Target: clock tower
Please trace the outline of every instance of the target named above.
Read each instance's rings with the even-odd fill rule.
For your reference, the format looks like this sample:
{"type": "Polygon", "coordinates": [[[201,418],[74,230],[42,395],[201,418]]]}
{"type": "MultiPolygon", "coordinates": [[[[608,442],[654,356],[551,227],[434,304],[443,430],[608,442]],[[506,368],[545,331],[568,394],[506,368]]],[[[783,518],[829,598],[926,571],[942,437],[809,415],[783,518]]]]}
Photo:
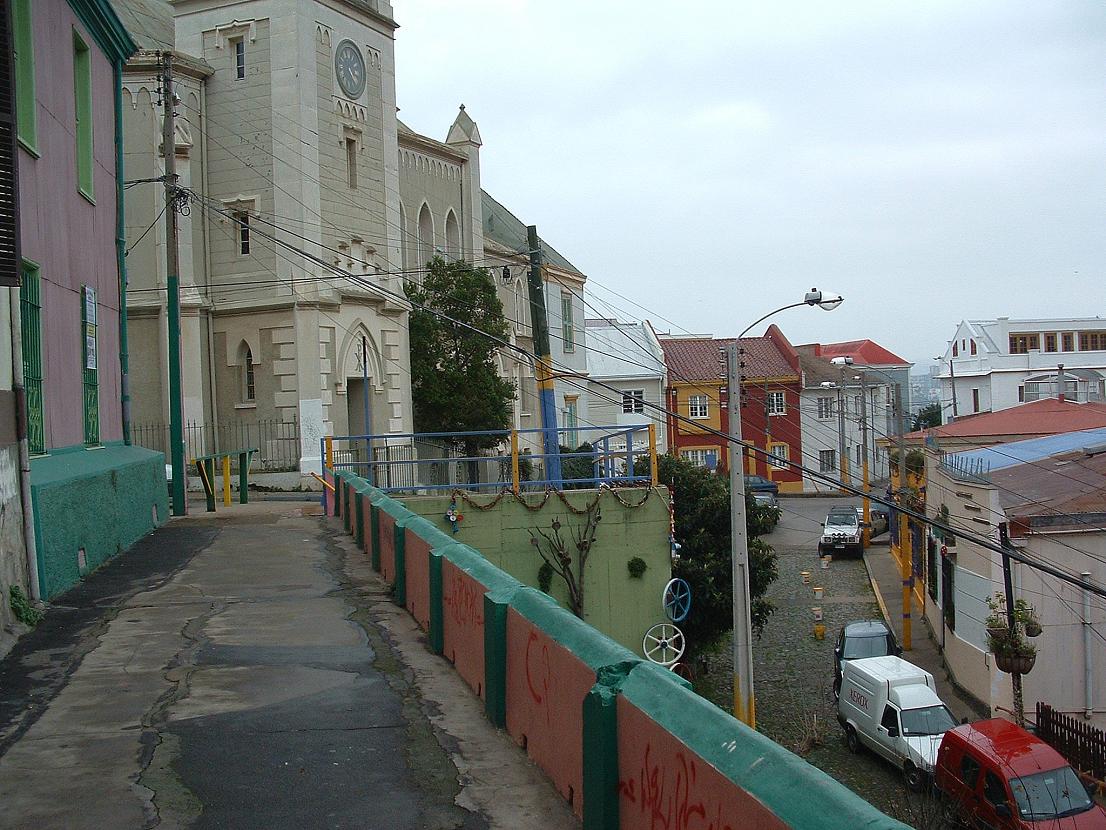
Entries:
{"type": "Polygon", "coordinates": [[[193,298],[210,319],[213,377],[210,382],[212,421],[272,420],[299,423],[301,471],[319,470],[321,437],[328,434],[400,433],[412,431],[406,302],[403,298],[399,180],[392,7],[388,0],[245,0],[169,0],[174,20],[176,48],[212,67],[204,89],[204,113],[194,113],[204,151],[207,273],[193,298]],[[320,259],[354,276],[344,280],[316,261],[320,259]],[[360,405],[346,405],[354,383],[360,405]],[[360,366],[357,378],[345,377],[353,364],[360,366]]]}

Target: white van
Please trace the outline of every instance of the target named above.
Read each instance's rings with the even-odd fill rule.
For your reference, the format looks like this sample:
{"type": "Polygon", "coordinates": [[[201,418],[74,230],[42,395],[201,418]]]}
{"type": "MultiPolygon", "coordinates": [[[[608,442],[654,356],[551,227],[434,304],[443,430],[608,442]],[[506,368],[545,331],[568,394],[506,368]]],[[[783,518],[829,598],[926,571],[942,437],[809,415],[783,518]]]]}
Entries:
{"type": "Polygon", "coordinates": [[[942,734],[957,725],[950,711],[937,695],[935,680],[930,673],[896,656],[881,656],[844,662],[837,717],[844,730],[849,749],[856,754],[864,745],[904,771],[908,786],[917,791],[923,789],[932,774],[942,734]]]}

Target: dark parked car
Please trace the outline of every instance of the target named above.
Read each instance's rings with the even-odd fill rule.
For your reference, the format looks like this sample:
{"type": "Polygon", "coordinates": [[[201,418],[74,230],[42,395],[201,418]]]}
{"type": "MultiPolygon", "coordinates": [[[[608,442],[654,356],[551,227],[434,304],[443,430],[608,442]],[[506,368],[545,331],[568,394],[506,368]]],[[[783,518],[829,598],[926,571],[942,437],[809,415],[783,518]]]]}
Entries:
{"type": "Polygon", "coordinates": [[[758,475],[746,475],[744,480],[745,482],[745,488],[748,493],[769,492],[778,495],[779,488],[777,483],[758,475]]]}
{"type": "Polygon", "coordinates": [[[900,656],[902,652],[893,632],[889,630],[884,622],[876,620],[850,621],[842,628],[834,648],[834,673],[833,690],[835,699],[839,694],[842,676],[842,662],[847,660],[883,656],[900,656]]]}

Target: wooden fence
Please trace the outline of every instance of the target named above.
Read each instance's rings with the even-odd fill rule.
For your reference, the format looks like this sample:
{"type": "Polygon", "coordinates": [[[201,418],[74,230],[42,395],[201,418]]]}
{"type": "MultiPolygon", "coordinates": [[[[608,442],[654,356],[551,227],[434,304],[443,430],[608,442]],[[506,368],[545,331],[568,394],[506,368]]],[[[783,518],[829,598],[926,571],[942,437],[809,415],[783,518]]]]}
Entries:
{"type": "Polygon", "coordinates": [[[1106,733],[1089,724],[1055,711],[1047,704],[1038,701],[1036,708],[1037,726],[1037,735],[1063,755],[1073,766],[1082,772],[1089,774],[1100,781],[1106,780],[1106,733]]]}

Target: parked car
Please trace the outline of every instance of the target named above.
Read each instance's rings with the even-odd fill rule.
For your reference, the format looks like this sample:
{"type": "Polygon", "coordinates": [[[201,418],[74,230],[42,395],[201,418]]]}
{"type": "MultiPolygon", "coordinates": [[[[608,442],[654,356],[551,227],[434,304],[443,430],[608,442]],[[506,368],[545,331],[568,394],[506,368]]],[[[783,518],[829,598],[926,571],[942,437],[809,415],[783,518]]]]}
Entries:
{"type": "Polygon", "coordinates": [[[896,656],[883,656],[846,661],[843,670],[841,692],[838,702],[838,719],[844,731],[848,749],[857,754],[863,745],[902,770],[907,784],[914,791],[922,791],[930,780],[943,734],[957,725],[953,715],[936,693],[936,684],[932,674],[896,656]]]}
{"type": "Polygon", "coordinates": [[[746,492],[755,494],[759,492],[769,492],[778,496],[779,488],[777,483],[758,475],[746,475],[744,480],[746,492]]]}
{"type": "Polygon", "coordinates": [[[935,783],[959,818],[973,827],[1012,830],[1039,828],[1074,830],[1106,830],[1106,810],[1095,803],[1077,773],[1057,751],[1041,740],[1010,721],[996,718],[959,726],[946,732],[941,742],[936,762],[935,783]]]}
{"type": "Polygon", "coordinates": [[[831,508],[823,524],[823,532],[818,545],[818,555],[851,553],[858,556],[862,555],[863,549],[861,530],[862,524],[855,508],[848,506],[831,508]]]}
{"type": "Polygon", "coordinates": [[[834,649],[834,676],[833,691],[835,699],[839,696],[842,674],[842,663],[850,660],[884,656],[901,656],[902,652],[894,634],[882,620],[857,620],[846,623],[839,634],[834,649]]]}

